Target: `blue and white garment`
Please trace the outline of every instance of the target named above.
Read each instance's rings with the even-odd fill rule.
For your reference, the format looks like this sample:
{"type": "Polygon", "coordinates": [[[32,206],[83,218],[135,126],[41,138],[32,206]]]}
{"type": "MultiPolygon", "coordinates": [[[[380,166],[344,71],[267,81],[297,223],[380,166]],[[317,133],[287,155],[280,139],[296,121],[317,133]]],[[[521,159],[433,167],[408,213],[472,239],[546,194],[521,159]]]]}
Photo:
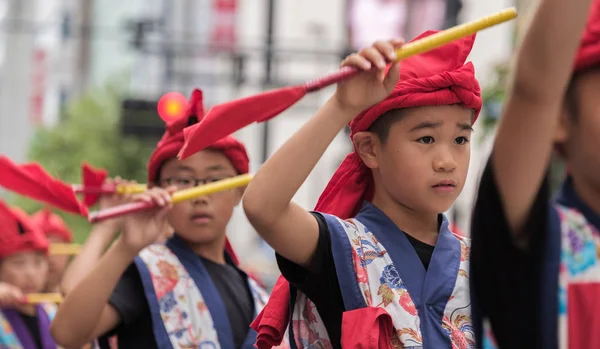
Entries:
{"type": "MultiPolygon", "coordinates": [[[[175,236],[164,244],[155,244],[144,249],[134,261],[141,277],[152,318],[154,336],[159,348],[235,348],[233,335],[224,303],[201,260],[182,240],[175,236]]],[[[268,293],[248,276],[248,286],[251,291],[254,301],[255,316],[262,310],[268,299],[268,293]]],[[[256,338],[256,332],[249,328],[242,349],[253,349],[256,338]]]]}
{"type": "MultiPolygon", "coordinates": [[[[395,331],[391,344],[395,347],[433,349],[446,348],[475,349],[474,333],[472,329],[468,272],[469,264],[470,240],[452,233],[448,228],[448,221],[444,216],[440,229],[439,236],[427,271],[408,239],[386,215],[370,203],[365,203],[356,218],[345,220],[329,215],[324,215],[331,235],[333,257],[346,311],[369,307],[384,308],[391,317],[395,331]]],[[[331,344],[324,325],[313,303],[302,293],[293,288],[292,297],[294,301],[290,327],[297,348],[330,348],[331,344]]]]}

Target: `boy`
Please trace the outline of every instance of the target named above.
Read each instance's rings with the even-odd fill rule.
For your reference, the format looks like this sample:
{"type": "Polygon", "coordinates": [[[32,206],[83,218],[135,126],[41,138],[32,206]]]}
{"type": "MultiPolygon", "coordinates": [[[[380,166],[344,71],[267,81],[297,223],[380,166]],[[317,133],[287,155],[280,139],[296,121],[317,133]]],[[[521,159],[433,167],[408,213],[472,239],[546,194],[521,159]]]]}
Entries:
{"type": "MultiPolygon", "coordinates": [[[[468,240],[454,235],[448,228],[448,221],[442,213],[449,209],[463,187],[469,163],[471,127],[481,108],[480,89],[471,63],[464,64],[476,37],[472,36],[391,66],[386,73],[386,63],[394,59],[394,50],[403,44],[400,40],[381,41],[345,59],[342,66],[353,66],[366,71],[360,75],[339,85],[333,97],[290,139],[266,162],[247,188],[243,203],[248,218],[258,232],[278,252],[278,262],[283,275],[292,285],[292,331],[299,347],[371,347],[378,342],[381,347],[400,346],[407,348],[468,348],[474,344],[470,326],[470,304],[467,274],[468,240]],[[348,155],[321,196],[314,213],[308,212],[290,201],[333,139],[349,121],[355,151],[348,155]]],[[[289,318],[275,319],[286,324],[289,318]]],[[[270,306],[263,313],[268,319],[270,306]]],[[[271,298],[280,299],[274,290],[271,298]]],[[[432,34],[428,31],[416,39],[432,34]]]]}
{"type": "Polygon", "coordinates": [[[228,178],[248,172],[249,162],[244,146],[232,137],[225,138],[184,160],[177,160],[176,155],[183,145],[183,128],[198,121],[203,117],[202,93],[195,89],[185,116],[169,124],[148,165],[148,183],[158,186],[138,196],[136,200],[154,200],[160,208],[124,217],[121,236],[100,259],[91,273],[75,286],[67,296],[58,313],[51,331],[58,342],[69,347],[79,346],[99,336],[117,335],[120,348],[189,348],[193,347],[252,348],[257,333],[248,329],[251,321],[264,305],[265,292],[252,280],[236,267],[236,261],[226,239],[225,230],[234,208],[240,201],[243,190],[230,190],[184,202],[170,207],[170,192],[228,178]],[[166,243],[150,246],[166,229],[165,215],[176,234],[166,243]]]}
{"type": "MultiPolygon", "coordinates": [[[[46,208],[35,213],[31,217],[31,221],[46,237],[50,243],[72,243],[72,234],[61,217],[53,213],[50,209],[46,208]]],[[[49,256],[49,265],[48,282],[46,288],[46,292],[60,292],[60,283],[67,264],[69,260],[69,256],[63,255],[49,256]]]]}
{"type": "Polygon", "coordinates": [[[600,348],[600,310],[597,299],[600,291],[600,275],[598,251],[600,220],[600,157],[600,98],[600,1],[595,1],[590,13],[590,0],[569,1],[542,0],[519,51],[515,75],[491,156],[481,180],[472,227],[473,246],[471,279],[474,303],[480,312],[474,324],[479,338],[492,331],[499,348],[600,348]],[[569,172],[556,200],[550,200],[549,181],[545,178],[554,146],[564,158],[569,172]],[[581,40],[588,13],[589,17],[587,28],[581,40]]]}
{"type": "Polygon", "coordinates": [[[56,349],[56,345],[50,334],[50,323],[54,316],[56,308],[53,304],[32,305],[24,303],[24,295],[28,293],[38,293],[43,292],[46,282],[48,271],[47,253],[48,249],[48,242],[44,235],[33,225],[25,213],[19,209],[9,207],[0,200],[0,304],[2,308],[0,314],[0,347],[8,349],[56,349]]]}

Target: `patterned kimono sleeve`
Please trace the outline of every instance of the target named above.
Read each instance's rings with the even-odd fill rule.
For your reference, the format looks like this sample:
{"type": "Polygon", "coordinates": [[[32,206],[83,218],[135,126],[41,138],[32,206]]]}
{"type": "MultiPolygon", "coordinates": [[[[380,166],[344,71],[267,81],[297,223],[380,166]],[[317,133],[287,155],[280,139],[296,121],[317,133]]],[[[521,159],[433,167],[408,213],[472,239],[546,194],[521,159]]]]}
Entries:
{"type": "Polygon", "coordinates": [[[490,324],[496,344],[501,348],[510,347],[517,342],[521,348],[535,348],[539,346],[540,320],[540,290],[542,286],[542,273],[544,262],[544,249],[550,209],[548,179],[544,180],[528,216],[523,233],[527,240],[526,247],[517,247],[509,228],[499,191],[496,184],[492,163],[489,159],[482,176],[472,220],[471,229],[472,246],[471,255],[471,293],[473,309],[474,328],[480,348],[482,345],[484,332],[489,335],[490,324]]]}

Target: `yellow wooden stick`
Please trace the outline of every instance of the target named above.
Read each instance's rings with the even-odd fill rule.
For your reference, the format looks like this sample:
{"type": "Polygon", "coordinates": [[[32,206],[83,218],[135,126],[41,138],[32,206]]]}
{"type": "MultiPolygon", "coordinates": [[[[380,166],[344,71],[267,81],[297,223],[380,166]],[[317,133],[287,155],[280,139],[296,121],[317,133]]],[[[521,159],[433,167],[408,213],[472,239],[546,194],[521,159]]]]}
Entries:
{"type": "Polygon", "coordinates": [[[63,298],[62,294],[58,293],[30,293],[25,295],[26,302],[29,304],[48,303],[53,303],[57,304],[62,302],[63,298]]]}
{"type": "Polygon", "coordinates": [[[133,184],[131,185],[121,185],[117,186],[116,191],[119,194],[133,194],[142,193],[146,191],[148,187],[144,184],[133,184]]]}
{"type": "MultiPolygon", "coordinates": [[[[225,179],[197,187],[182,190],[175,192],[172,196],[172,202],[176,204],[186,200],[188,200],[207,195],[210,195],[222,191],[245,186],[251,181],[253,175],[247,174],[237,176],[225,179]]],[[[107,219],[149,208],[145,203],[136,202],[113,207],[90,213],[88,216],[88,221],[94,223],[107,219]]]]}
{"type": "Polygon", "coordinates": [[[250,182],[253,176],[250,174],[245,174],[230,178],[229,178],[197,187],[182,190],[175,192],[172,196],[172,202],[177,203],[188,200],[226,190],[246,186],[250,182]]]}
{"type": "Polygon", "coordinates": [[[49,247],[49,252],[48,250],[49,255],[75,255],[79,254],[81,249],[81,245],[79,244],[57,243],[51,243],[49,247]]]}
{"type": "Polygon", "coordinates": [[[415,55],[429,51],[433,49],[444,45],[450,42],[475,33],[479,31],[515,18],[517,16],[517,12],[515,8],[511,7],[492,15],[487,16],[482,18],[453,27],[413,42],[404,45],[396,51],[397,56],[397,60],[399,60],[415,55]]]}

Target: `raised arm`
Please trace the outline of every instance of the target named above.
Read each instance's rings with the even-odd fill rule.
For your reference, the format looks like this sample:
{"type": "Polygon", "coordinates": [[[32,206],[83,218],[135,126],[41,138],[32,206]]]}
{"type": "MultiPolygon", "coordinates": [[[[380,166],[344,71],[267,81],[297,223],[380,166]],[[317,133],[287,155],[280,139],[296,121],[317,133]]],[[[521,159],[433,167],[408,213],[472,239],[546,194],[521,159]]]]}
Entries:
{"type": "Polygon", "coordinates": [[[529,213],[548,167],[553,147],[553,138],[562,108],[564,95],[570,79],[574,60],[586,22],[591,0],[541,0],[528,30],[518,52],[515,73],[498,130],[491,161],[508,223],[516,239],[523,242],[522,229],[529,213]]]}
{"type": "Polygon", "coordinates": [[[140,213],[132,214],[126,217],[123,226],[123,233],[119,238],[100,259],[91,271],[77,283],[75,287],[69,292],[60,307],[51,325],[51,332],[53,337],[59,345],[66,347],[80,347],[116,327],[120,323],[120,318],[116,309],[109,305],[108,301],[122,274],[131,263],[137,254],[145,247],[153,243],[164,230],[166,221],[165,215],[170,205],[170,194],[163,189],[155,188],[147,192],[139,195],[137,200],[154,201],[160,208],[140,213]]]}
{"type": "Polygon", "coordinates": [[[400,40],[378,42],[357,54],[350,55],[342,64],[359,67],[365,70],[373,69],[339,85],[335,95],[263,165],[247,188],[243,201],[243,206],[248,219],[258,232],[280,255],[299,265],[308,266],[315,251],[319,235],[318,222],[308,211],[293,203],[292,198],[310,173],[329,145],[344,126],[363,110],[385,98],[392,90],[399,76],[398,64],[394,65],[386,77],[384,74],[385,62],[393,59],[394,48],[403,44],[400,40]]]}
{"type": "MultiPolygon", "coordinates": [[[[121,229],[123,218],[114,218],[112,219],[95,224],[82,247],[82,250],[68,266],[63,276],[61,283],[61,289],[63,293],[68,294],[93,268],[110,245],[116,235],[121,229]]],[[[110,208],[126,202],[128,198],[119,194],[100,197],[99,206],[100,209],[110,208]]],[[[136,184],[132,182],[123,181],[118,178],[113,182],[117,185],[122,184],[136,184]]],[[[113,183],[111,179],[106,183],[113,183]]]]}

